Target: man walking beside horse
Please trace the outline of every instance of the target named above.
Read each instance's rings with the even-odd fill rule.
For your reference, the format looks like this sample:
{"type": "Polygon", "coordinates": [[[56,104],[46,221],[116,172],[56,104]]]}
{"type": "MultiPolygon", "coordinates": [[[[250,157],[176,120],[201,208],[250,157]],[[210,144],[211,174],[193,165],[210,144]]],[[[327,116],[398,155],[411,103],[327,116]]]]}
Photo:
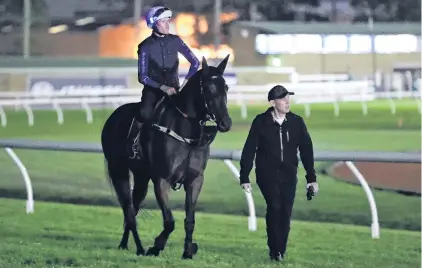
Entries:
{"type": "Polygon", "coordinates": [[[302,162],[306,172],[307,189],[311,194],[319,192],[314,166],[313,144],[304,121],[302,117],[290,111],[290,101],[289,96],[295,94],[278,84],[268,92],[268,100],[272,106],[262,113],[256,116],[253,121],[242,152],[240,163],[240,185],[246,191],[251,191],[249,176],[256,155],[255,164],[256,182],[262,193],[267,205],[266,221],[267,229],[267,243],[271,260],[279,261],[283,260],[286,249],[290,225],[291,214],[296,192],[298,163],[297,150],[299,149],[302,162]]]}

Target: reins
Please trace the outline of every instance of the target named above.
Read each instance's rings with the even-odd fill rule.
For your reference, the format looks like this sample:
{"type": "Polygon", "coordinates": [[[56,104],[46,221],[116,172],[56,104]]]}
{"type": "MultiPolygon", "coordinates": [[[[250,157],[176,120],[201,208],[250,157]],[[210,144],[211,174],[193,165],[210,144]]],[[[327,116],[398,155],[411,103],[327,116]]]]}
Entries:
{"type": "MultiPolygon", "coordinates": [[[[205,110],[206,110],[204,118],[192,117],[182,111],[175,103],[172,98],[168,98],[177,111],[186,119],[192,119],[197,120],[200,126],[201,131],[199,139],[198,139],[195,147],[199,146],[204,136],[204,130],[206,122],[210,121],[216,123],[215,114],[211,113],[207,104],[203,91],[202,79],[201,78],[200,83],[201,96],[202,96],[204,100],[205,110]]],[[[163,127],[155,124],[158,130],[168,134],[173,137],[180,141],[182,141],[188,144],[193,144],[196,140],[187,139],[179,135],[169,128],[163,127]]],[[[171,186],[172,189],[176,191],[180,190],[184,182],[183,176],[179,181],[174,182],[171,186]]],[[[191,153],[193,148],[190,146],[188,153],[188,162],[190,159],[191,153]]],[[[184,173],[185,175],[189,166],[187,163],[184,173]]],[[[180,94],[180,92],[177,88],[177,94],[180,94]]]]}

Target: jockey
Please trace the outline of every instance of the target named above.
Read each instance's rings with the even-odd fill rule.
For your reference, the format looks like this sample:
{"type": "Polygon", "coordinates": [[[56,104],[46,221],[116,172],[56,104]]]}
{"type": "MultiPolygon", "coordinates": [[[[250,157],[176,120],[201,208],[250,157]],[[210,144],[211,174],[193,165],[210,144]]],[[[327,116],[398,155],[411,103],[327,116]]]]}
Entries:
{"type": "Polygon", "coordinates": [[[137,131],[141,123],[150,122],[154,108],[157,103],[163,96],[176,94],[176,89],[182,88],[186,84],[188,80],[199,68],[199,61],[198,59],[180,37],[169,33],[170,23],[170,19],[172,16],[172,11],[165,7],[157,6],[150,9],[146,17],[147,26],[152,29],[152,34],[144,40],[138,46],[138,82],[144,85],[140,105],[140,112],[136,115],[131,127],[129,138],[136,140],[137,131]],[[178,64],[179,66],[178,51],[190,62],[190,68],[181,87],[179,85],[178,64]]]}

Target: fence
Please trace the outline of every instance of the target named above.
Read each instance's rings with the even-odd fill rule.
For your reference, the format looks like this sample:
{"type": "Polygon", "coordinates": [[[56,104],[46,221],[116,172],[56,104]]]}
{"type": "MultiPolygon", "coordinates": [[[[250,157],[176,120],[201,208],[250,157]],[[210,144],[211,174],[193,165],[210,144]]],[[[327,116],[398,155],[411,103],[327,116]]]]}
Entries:
{"type": "MultiPolygon", "coordinates": [[[[382,162],[405,163],[421,163],[421,157],[419,153],[380,152],[357,152],[329,151],[317,151],[315,154],[315,161],[345,161],[347,165],[359,181],[364,190],[369,202],[372,220],[371,231],[372,238],[378,239],[380,235],[377,207],[371,190],[365,179],[353,162],[382,162]]],[[[26,213],[34,213],[34,205],[32,184],[26,168],[12,148],[22,149],[81,152],[90,153],[103,153],[100,144],[84,143],[60,142],[25,140],[0,140],[0,147],[4,148],[9,155],[17,165],[24,179],[27,192],[27,196],[26,213]]],[[[211,149],[210,159],[223,160],[237,179],[239,178],[239,171],[231,160],[239,161],[241,156],[241,151],[218,150],[211,149]]],[[[250,231],[256,231],[257,227],[254,201],[251,193],[245,192],[246,197],[249,210],[248,227],[250,231]]]]}
{"type": "MultiPolygon", "coordinates": [[[[102,107],[111,106],[115,108],[122,104],[132,102],[139,102],[142,91],[139,89],[111,89],[87,90],[55,91],[51,89],[45,92],[0,92],[0,122],[4,128],[7,124],[7,116],[3,107],[13,107],[17,109],[23,108],[27,115],[28,123],[31,127],[34,123],[34,108],[54,109],[57,114],[57,121],[59,125],[64,123],[63,107],[68,106],[82,108],[86,114],[86,120],[89,124],[93,122],[93,115],[92,108],[98,106],[102,107]]],[[[309,117],[311,113],[310,104],[317,103],[333,103],[334,111],[335,116],[339,116],[339,102],[356,101],[361,102],[362,106],[362,114],[367,115],[367,102],[381,98],[386,98],[390,100],[389,104],[392,114],[395,114],[396,109],[395,98],[414,97],[418,105],[419,112],[421,112],[420,97],[420,92],[376,92],[371,81],[335,81],[331,82],[311,82],[291,83],[283,84],[290,90],[296,92],[292,99],[293,103],[302,104],[305,106],[305,116],[309,117]]],[[[242,119],[247,118],[247,104],[253,102],[267,102],[267,92],[273,85],[269,84],[267,85],[245,86],[233,86],[229,91],[227,100],[240,106],[242,119]]]]}

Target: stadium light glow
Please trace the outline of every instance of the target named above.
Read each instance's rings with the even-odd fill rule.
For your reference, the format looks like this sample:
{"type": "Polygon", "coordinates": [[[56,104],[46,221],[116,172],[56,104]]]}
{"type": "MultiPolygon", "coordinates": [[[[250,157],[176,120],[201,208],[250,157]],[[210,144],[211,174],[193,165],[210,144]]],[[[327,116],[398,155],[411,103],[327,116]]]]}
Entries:
{"type": "Polygon", "coordinates": [[[50,27],[48,32],[51,34],[54,34],[62,32],[67,30],[68,28],[68,26],[63,24],[62,25],[58,25],[56,26],[50,27]]]}
{"type": "Polygon", "coordinates": [[[77,26],[81,26],[89,24],[95,22],[95,18],[93,17],[84,17],[86,18],[79,19],[75,21],[75,23],[77,26]]]}

